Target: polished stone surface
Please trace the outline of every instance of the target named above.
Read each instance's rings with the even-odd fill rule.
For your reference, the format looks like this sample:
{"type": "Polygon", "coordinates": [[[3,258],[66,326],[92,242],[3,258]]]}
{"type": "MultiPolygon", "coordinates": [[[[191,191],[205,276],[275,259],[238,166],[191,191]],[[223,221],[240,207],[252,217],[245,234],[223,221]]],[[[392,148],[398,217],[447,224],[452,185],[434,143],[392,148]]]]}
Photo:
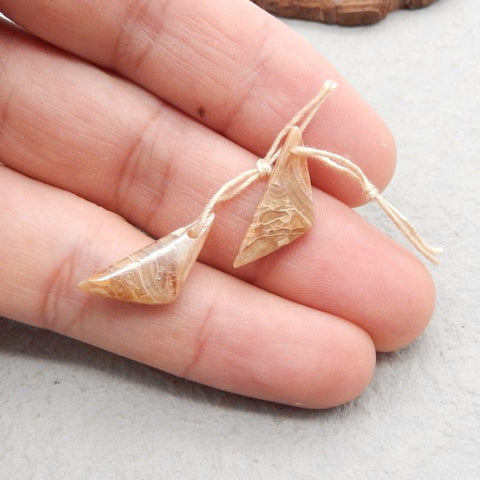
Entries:
{"type": "Polygon", "coordinates": [[[206,224],[199,226],[197,221],[179,229],[119,261],[107,268],[90,276],[79,285],[85,292],[122,301],[146,304],[163,304],[170,303],[176,299],[183,286],[191,268],[197,259],[201,249],[207,237],[214,219],[214,213],[207,218],[206,224]],[[192,237],[192,229],[195,229],[196,237],[192,237]]]}
{"type": "Polygon", "coordinates": [[[313,212],[312,191],[308,169],[307,160],[305,156],[291,154],[289,150],[294,147],[303,145],[301,130],[295,127],[290,132],[285,142],[281,153],[276,163],[263,196],[255,211],[252,222],[246,233],[238,254],[234,262],[235,267],[243,266],[265,256],[290,243],[301,236],[311,227],[313,220],[313,212]]]}

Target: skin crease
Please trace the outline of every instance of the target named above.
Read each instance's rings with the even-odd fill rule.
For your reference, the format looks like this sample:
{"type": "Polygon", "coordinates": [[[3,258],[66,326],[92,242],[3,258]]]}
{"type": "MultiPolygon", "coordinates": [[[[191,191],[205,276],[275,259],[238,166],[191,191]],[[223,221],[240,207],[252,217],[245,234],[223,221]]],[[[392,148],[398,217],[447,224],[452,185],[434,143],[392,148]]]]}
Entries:
{"type": "MultiPolygon", "coordinates": [[[[307,42],[250,2],[243,0],[230,2],[229,9],[219,2],[117,0],[110,2],[107,10],[101,2],[57,0],[53,6],[50,0],[34,0],[35,8],[30,0],[0,0],[0,10],[40,37],[129,78],[173,105],[197,118],[199,107],[205,111],[201,122],[257,155],[263,155],[287,119],[315,95],[326,78],[337,81],[343,86],[322,109],[322,115],[315,119],[305,137],[305,145],[317,145],[345,156],[355,153],[355,161],[379,189],[383,189],[392,176],[395,162],[395,149],[392,136],[381,120],[365,102],[307,42]],[[348,151],[346,139],[354,136],[356,151],[348,151]],[[95,22],[89,21],[81,22],[81,18],[95,18],[95,22]]],[[[313,184],[350,205],[358,205],[365,202],[356,184],[316,164],[311,170],[313,184]]]]}
{"type": "Polygon", "coordinates": [[[409,343],[424,330],[434,307],[434,286],[426,270],[416,258],[372,227],[332,195],[351,205],[361,203],[361,195],[331,173],[312,164],[314,190],[315,220],[311,231],[292,245],[251,265],[233,272],[231,264],[261,190],[260,183],[217,210],[217,219],[200,260],[178,301],[166,307],[129,306],[87,296],[74,287],[80,279],[147,244],[150,240],[117,215],[158,237],[194,220],[212,193],[228,179],[250,167],[290,116],[315,93],[324,77],[340,80],[339,89],[324,105],[306,135],[307,142],[354,158],[379,187],[385,186],[393,172],[394,148],[389,132],[364,102],[312,48],[274,19],[247,2],[231,2],[229,9],[199,2],[112,2],[111,10],[95,11],[95,1],[0,1],[0,10],[33,32],[68,50],[63,53],[5,25],[0,28],[1,67],[0,108],[0,178],[3,207],[0,220],[10,227],[0,233],[0,252],[5,263],[0,274],[0,315],[56,331],[187,378],[236,393],[311,408],[323,408],[343,403],[360,394],[372,377],[376,350],[393,350],[409,343]],[[248,39],[261,27],[270,33],[263,54],[270,61],[258,63],[248,39]],[[231,52],[236,61],[227,64],[221,51],[210,48],[225,31],[216,25],[232,26],[220,47],[231,52]],[[141,32],[151,33],[151,46],[141,62],[134,48],[142,44],[141,32]],[[127,76],[134,84],[71,55],[69,51],[127,76]],[[117,31],[134,4],[146,6],[133,14],[122,35],[117,31]],[[298,91],[287,72],[294,68],[306,91],[298,91]],[[247,14],[249,35],[243,36],[237,22],[247,14]],[[183,28],[196,26],[197,43],[185,36],[183,28]],[[191,3],[192,20],[180,5],[191,3]],[[270,54],[279,41],[285,46],[280,53],[270,54]],[[180,58],[177,66],[170,57],[172,50],[180,58]],[[150,9],[164,8],[160,18],[150,9]],[[196,114],[200,104],[204,111],[203,119],[196,114]],[[308,61],[298,62],[299,50],[308,61]],[[217,66],[206,75],[202,68],[217,66]],[[198,56],[189,54],[195,46],[198,56]]]}

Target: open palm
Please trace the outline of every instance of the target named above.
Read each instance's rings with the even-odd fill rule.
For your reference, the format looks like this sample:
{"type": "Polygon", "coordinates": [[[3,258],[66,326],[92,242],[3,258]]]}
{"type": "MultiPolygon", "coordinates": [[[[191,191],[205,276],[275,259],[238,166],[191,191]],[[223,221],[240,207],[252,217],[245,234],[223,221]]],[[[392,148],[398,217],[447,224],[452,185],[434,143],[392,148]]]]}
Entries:
{"type": "Polygon", "coordinates": [[[350,207],[363,202],[361,191],[353,182],[312,162],[310,171],[314,188],[315,223],[310,232],[293,244],[246,267],[234,271],[232,263],[262,187],[258,185],[217,209],[217,218],[201,257],[176,303],[156,307],[119,303],[86,295],[77,288],[79,280],[152,241],[144,232],[158,238],[195,219],[207,200],[225,181],[253,166],[291,115],[313,96],[327,77],[340,84],[306,132],[305,142],[352,158],[380,189],[386,186],[394,170],[395,150],[391,135],[378,117],[322,57],[292,31],[247,0],[224,2],[117,0],[106,3],[87,0],[0,0],[0,11],[26,30],[4,22],[0,26],[0,162],[1,227],[0,234],[0,315],[64,334],[178,375],[225,390],[265,399],[312,408],[330,407],[356,397],[369,382],[375,365],[375,350],[390,351],[406,345],[420,334],[432,314],[435,290],[426,268],[411,254],[361,219],[350,207]]]}

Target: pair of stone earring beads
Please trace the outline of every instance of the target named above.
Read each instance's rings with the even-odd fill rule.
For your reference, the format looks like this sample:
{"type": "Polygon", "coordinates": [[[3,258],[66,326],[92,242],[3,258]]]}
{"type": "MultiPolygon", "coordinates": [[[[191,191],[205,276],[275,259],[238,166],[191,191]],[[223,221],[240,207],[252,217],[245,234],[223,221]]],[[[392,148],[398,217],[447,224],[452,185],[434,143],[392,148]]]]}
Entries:
{"type": "Polygon", "coordinates": [[[344,157],[331,152],[303,146],[302,134],[325,99],[336,87],[335,82],[327,81],[317,95],[288,122],[276,138],[266,156],[257,162],[257,168],[244,172],[221,187],[208,203],[199,218],[192,223],[177,230],[82,281],[79,285],[85,292],[122,301],[144,304],[168,304],[176,299],[201,251],[215,218],[214,209],[216,205],[234,197],[262,177],[269,177],[264,194],[258,205],[234,263],[234,267],[240,267],[267,255],[292,242],[309,230],[313,221],[312,191],[306,158],[313,158],[354,179],[360,184],[367,198],[376,201],[386,214],[420,252],[433,263],[438,263],[435,257],[442,249],[430,247],[417,233],[412,225],[396,208],[383,198],[357,165],[344,157]]]}

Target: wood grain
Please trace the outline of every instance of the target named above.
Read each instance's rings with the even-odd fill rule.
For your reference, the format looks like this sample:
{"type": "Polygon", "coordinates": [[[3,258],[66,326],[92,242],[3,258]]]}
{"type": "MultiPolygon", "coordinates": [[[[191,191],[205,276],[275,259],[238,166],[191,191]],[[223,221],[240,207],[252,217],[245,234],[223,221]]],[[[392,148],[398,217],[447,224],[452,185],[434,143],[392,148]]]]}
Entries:
{"type": "Polygon", "coordinates": [[[258,5],[273,14],[285,17],[318,21],[331,24],[336,24],[348,26],[372,24],[377,22],[384,18],[389,13],[395,10],[406,8],[413,9],[425,7],[433,3],[436,0],[251,0],[258,5]]]}

